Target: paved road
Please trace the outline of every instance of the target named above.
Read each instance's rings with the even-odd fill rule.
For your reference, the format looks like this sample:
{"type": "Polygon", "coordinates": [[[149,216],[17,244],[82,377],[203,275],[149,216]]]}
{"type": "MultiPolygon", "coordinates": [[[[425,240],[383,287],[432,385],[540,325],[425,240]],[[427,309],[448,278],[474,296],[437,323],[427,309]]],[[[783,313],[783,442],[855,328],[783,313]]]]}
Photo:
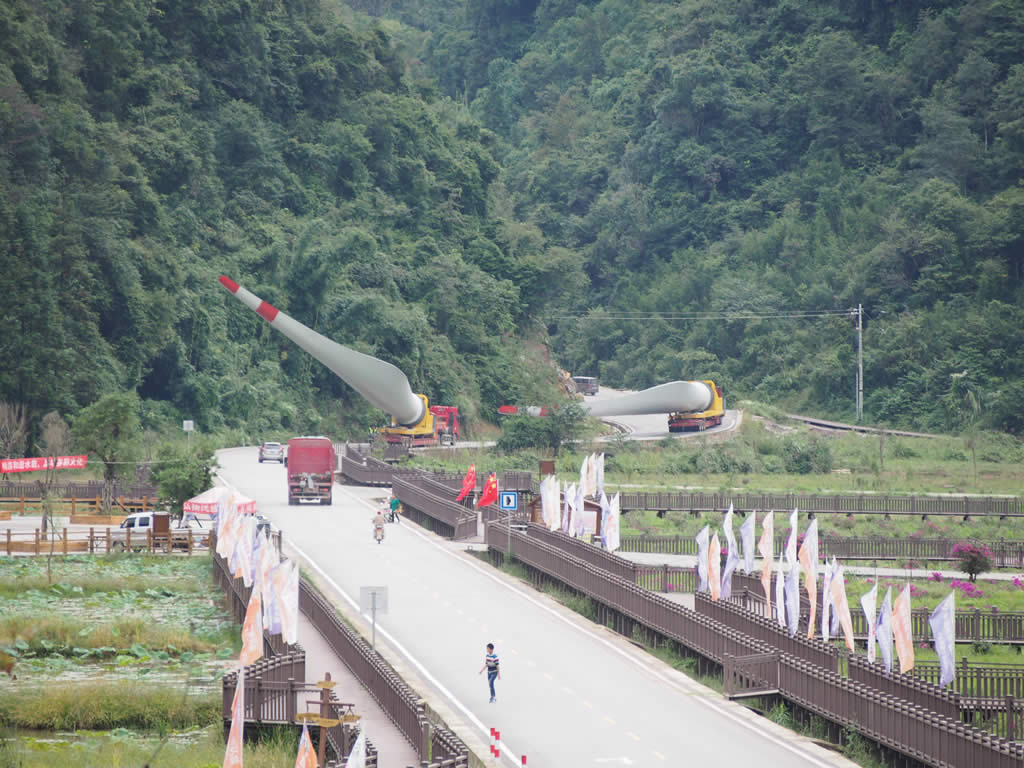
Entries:
{"type": "Polygon", "coordinates": [[[257,463],[255,449],[241,448],[220,452],[221,477],[259,502],[260,511],[282,528],[289,543],[318,564],[317,569],[347,595],[357,598],[360,585],[388,585],[389,613],[378,622],[378,642],[382,636],[436,689],[429,694],[442,699],[487,741],[488,728],[497,727],[503,735],[505,765],[519,764],[519,755],[526,754],[532,768],[616,765],[657,766],[742,764],[754,759],[772,766],[849,766],[853,765],[717,696],[608,631],[589,622],[410,523],[389,527],[383,545],[372,542],[371,509],[386,490],[335,486],[333,506],[286,506],[284,467],[257,463]],[[498,684],[498,703],[489,705],[485,678],[478,675],[487,641],[494,642],[502,659],[503,678],[498,684]]]}

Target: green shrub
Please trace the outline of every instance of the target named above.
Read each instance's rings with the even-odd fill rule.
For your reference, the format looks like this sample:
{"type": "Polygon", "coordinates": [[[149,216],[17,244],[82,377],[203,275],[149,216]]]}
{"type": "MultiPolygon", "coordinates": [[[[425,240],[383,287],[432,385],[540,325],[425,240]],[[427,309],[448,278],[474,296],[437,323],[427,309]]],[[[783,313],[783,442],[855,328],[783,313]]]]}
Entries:
{"type": "Polygon", "coordinates": [[[921,456],[913,447],[906,442],[901,440],[893,440],[888,447],[888,453],[890,457],[898,459],[914,458],[921,456]]]}
{"type": "Polygon", "coordinates": [[[784,440],[782,455],[784,465],[787,472],[795,474],[825,473],[831,471],[833,464],[833,456],[830,448],[824,441],[818,440],[807,441],[795,438],[784,440]]]}

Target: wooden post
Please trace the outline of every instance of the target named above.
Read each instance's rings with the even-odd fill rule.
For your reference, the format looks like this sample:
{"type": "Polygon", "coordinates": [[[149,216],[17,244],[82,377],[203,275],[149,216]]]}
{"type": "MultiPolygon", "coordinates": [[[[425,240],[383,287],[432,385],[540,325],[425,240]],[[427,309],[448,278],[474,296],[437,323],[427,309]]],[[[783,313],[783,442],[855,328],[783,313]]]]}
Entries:
{"type": "Polygon", "coordinates": [[[63,536],[63,553],[66,557],[68,553],[68,531],[66,526],[62,530],[63,536]]]}
{"type": "Polygon", "coordinates": [[[188,555],[193,555],[193,533],[191,528],[189,528],[187,538],[187,549],[188,555]]]}
{"type": "Polygon", "coordinates": [[[71,498],[71,508],[72,506],[71,514],[73,518],[76,514],[77,509],[76,504],[76,497],[73,495],[71,498]]]}
{"type": "MultiPolygon", "coordinates": [[[[330,714],[329,707],[329,699],[331,688],[324,685],[321,689],[320,704],[320,715],[321,721],[328,719],[330,714]]],[[[326,732],[326,728],[322,723],[319,727],[318,754],[318,765],[325,766],[326,732]]],[[[325,681],[330,683],[331,677],[329,672],[325,674],[325,681]]]]}
{"type": "Polygon", "coordinates": [[[11,554],[11,530],[9,527],[6,532],[6,554],[9,555],[11,554]]]}
{"type": "Polygon", "coordinates": [[[130,552],[132,547],[131,539],[132,533],[132,528],[126,528],[126,536],[125,551],[130,552]]]}
{"type": "Polygon", "coordinates": [[[19,505],[19,513],[22,517],[25,515],[25,499],[24,495],[21,495],[19,505]]]}
{"type": "Polygon", "coordinates": [[[90,554],[94,554],[94,528],[90,526],[89,531],[89,537],[88,550],[90,554]]]}
{"type": "Polygon", "coordinates": [[[35,543],[35,554],[37,557],[40,553],[40,530],[36,527],[34,534],[35,540],[34,545],[35,543]]]}

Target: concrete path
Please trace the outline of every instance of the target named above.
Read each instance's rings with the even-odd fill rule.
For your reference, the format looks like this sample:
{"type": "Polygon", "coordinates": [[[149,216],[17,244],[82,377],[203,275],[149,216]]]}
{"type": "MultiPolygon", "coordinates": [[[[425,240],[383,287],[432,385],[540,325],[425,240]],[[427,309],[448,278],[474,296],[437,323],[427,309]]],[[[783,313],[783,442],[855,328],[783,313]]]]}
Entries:
{"type": "MultiPolygon", "coordinates": [[[[378,749],[378,767],[383,768],[405,768],[418,765],[417,753],[368,692],[337,656],[306,616],[300,613],[298,640],[306,652],[306,682],[311,684],[324,679],[325,673],[329,672],[332,680],[339,684],[333,689],[337,697],[342,702],[354,704],[354,712],[362,717],[361,724],[370,739],[378,749]]],[[[300,711],[307,711],[305,701],[299,703],[300,711]]],[[[310,694],[308,700],[316,700],[316,695],[310,694]]],[[[308,711],[317,711],[311,707],[308,711]]]]}

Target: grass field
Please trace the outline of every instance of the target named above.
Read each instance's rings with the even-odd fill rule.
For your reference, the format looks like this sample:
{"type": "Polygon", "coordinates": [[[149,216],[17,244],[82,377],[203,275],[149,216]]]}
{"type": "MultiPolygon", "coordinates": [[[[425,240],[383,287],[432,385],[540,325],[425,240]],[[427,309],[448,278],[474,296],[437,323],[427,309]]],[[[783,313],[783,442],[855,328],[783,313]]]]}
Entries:
{"type": "MultiPolygon", "coordinates": [[[[570,481],[578,472],[582,456],[594,451],[606,453],[606,483],[609,487],[634,486],[655,490],[679,487],[712,491],[724,490],[787,493],[833,493],[864,492],[908,494],[912,493],[997,494],[1019,495],[1024,487],[1024,441],[1002,433],[981,433],[968,437],[951,436],[938,439],[870,436],[853,433],[824,434],[811,432],[806,426],[780,424],[760,414],[772,414],[770,410],[751,403],[740,430],[735,433],[646,442],[614,440],[604,443],[583,442],[566,448],[556,460],[556,473],[570,481]],[[786,455],[793,445],[821,448],[831,458],[828,471],[801,473],[786,470],[786,455]]],[[[469,463],[476,464],[478,473],[509,469],[537,471],[540,458],[551,458],[537,451],[503,455],[492,449],[460,449],[413,457],[413,464],[464,472],[469,463]]]]}
{"type": "MultiPolygon", "coordinates": [[[[221,713],[220,678],[241,643],[238,627],[216,599],[209,558],[125,556],[55,558],[50,583],[44,558],[7,558],[0,561],[0,596],[4,610],[0,622],[0,659],[13,664],[14,680],[4,679],[0,707],[0,728],[5,732],[0,747],[0,766],[142,765],[158,746],[160,734],[185,732],[163,746],[154,765],[206,766],[220,764],[224,753],[220,729],[197,730],[219,725],[221,713]]],[[[281,750],[268,757],[264,748],[255,749],[252,765],[284,764],[281,750]]]]}
{"type": "MultiPolygon", "coordinates": [[[[17,731],[8,734],[14,737],[0,740],[0,768],[65,768],[71,764],[79,768],[126,768],[146,765],[152,768],[213,768],[223,763],[225,748],[220,724],[203,728],[169,732],[165,737],[155,733],[141,733],[124,729],[73,733],[17,731]]],[[[246,768],[277,768],[294,765],[297,749],[297,731],[276,728],[262,743],[245,743],[243,759],[246,768]]]]}

